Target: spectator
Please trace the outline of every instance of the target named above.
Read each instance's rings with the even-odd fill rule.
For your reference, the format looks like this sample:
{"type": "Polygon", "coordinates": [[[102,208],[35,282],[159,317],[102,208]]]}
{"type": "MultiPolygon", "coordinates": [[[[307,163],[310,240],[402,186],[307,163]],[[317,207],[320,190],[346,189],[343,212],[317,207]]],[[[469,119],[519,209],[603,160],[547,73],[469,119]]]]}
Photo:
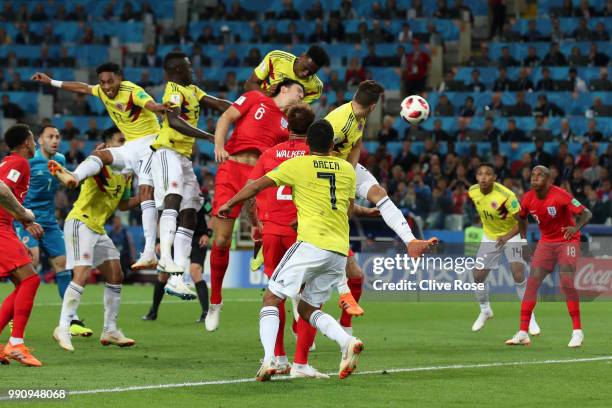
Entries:
{"type": "Polygon", "coordinates": [[[507,71],[503,64],[498,68],[498,78],[494,81],[492,90],[495,92],[507,92],[511,90],[514,86],[514,82],[507,78],[507,71]]]}
{"type": "Polygon", "coordinates": [[[536,52],[536,48],[532,46],[529,46],[528,50],[528,54],[523,61],[523,66],[529,67],[533,67],[538,66],[540,62],[540,58],[538,57],[536,52]]]}
{"type": "Polygon", "coordinates": [[[560,132],[557,136],[556,138],[563,141],[564,142],[573,142],[575,138],[575,134],[571,129],[569,125],[569,120],[565,118],[560,122],[560,132]]]}
{"type": "Polygon", "coordinates": [[[492,17],[492,19],[490,27],[489,40],[493,39],[497,35],[502,33],[502,28],[506,18],[506,0],[489,0],[488,2],[490,9],[490,14],[492,17]]]}
{"type": "Polygon", "coordinates": [[[607,117],[612,116],[612,106],[610,105],[604,105],[601,97],[599,96],[598,96],[594,98],[593,104],[590,109],[595,116],[607,117]]]}
{"type": "Polygon", "coordinates": [[[264,42],[273,43],[277,43],[282,42],[281,36],[279,35],[275,25],[270,25],[266,31],[266,33],[264,36],[264,42]]]}
{"type": "Polygon", "coordinates": [[[524,131],[516,127],[516,119],[509,119],[507,122],[507,130],[503,134],[500,141],[509,142],[525,142],[529,141],[529,139],[524,131]]]}
{"type": "Polygon", "coordinates": [[[340,19],[334,16],[331,16],[328,22],[327,29],[327,34],[329,41],[336,42],[343,42],[345,39],[345,28],[340,19]]]}
{"type": "Polygon", "coordinates": [[[502,55],[499,59],[499,65],[506,67],[519,66],[520,64],[510,53],[509,47],[505,46],[502,49],[502,55]]]}
{"type": "Polygon", "coordinates": [[[377,55],[376,52],[376,48],[374,43],[370,43],[369,45],[368,43],[368,54],[363,58],[362,65],[365,67],[373,67],[382,66],[382,58],[377,55]]]}
{"type": "Polygon", "coordinates": [[[584,135],[585,136],[583,137],[592,142],[600,142],[604,140],[603,134],[596,128],[597,124],[595,120],[592,119],[588,121],[587,130],[584,135]]]}
{"type": "Polygon", "coordinates": [[[339,17],[343,20],[353,20],[357,18],[357,14],[352,6],[352,1],[350,0],[342,0],[340,4],[339,17]]]}
{"type": "Polygon", "coordinates": [[[385,62],[385,66],[393,67],[397,68],[398,67],[405,67],[405,62],[407,57],[405,47],[400,45],[396,47],[396,51],[395,55],[384,58],[385,62]]]}
{"type": "Polygon", "coordinates": [[[557,105],[553,103],[548,101],[546,95],[542,94],[538,96],[536,105],[533,111],[534,115],[543,115],[544,117],[555,116],[564,116],[565,114],[564,110],[557,105]]]}
{"type": "Polygon", "coordinates": [[[335,96],[336,100],[332,105],[332,109],[334,109],[348,102],[346,98],[344,90],[340,89],[339,89],[335,92],[335,96]]]}
{"type": "Polygon", "coordinates": [[[140,64],[141,67],[152,67],[156,68],[162,66],[162,61],[160,57],[156,54],[155,45],[148,45],[146,48],[145,54],[141,57],[140,64]]]}
{"type": "Polygon", "coordinates": [[[487,116],[485,119],[484,127],[482,131],[483,136],[489,141],[493,143],[499,143],[501,137],[501,133],[499,129],[494,126],[493,118],[487,116]]]}
{"type": "Polygon", "coordinates": [[[83,34],[80,40],[80,43],[86,45],[94,44],[100,41],[96,38],[93,30],[90,26],[86,26],[84,29],[83,34]]]}
{"type": "Polygon", "coordinates": [[[439,118],[434,121],[434,127],[431,133],[432,140],[436,142],[448,142],[452,140],[450,135],[442,128],[442,122],[439,118]]]}
{"type": "Polygon", "coordinates": [[[449,70],[446,74],[445,78],[440,84],[436,90],[440,93],[446,92],[461,91],[464,89],[465,85],[462,81],[455,80],[455,73],[453,70],[449,70]]]}
{"type": "Polygon", "coordinates": [[[49,49],[46,45],[42,45],[40,48],[40,54],[39,58],[35,60],[35,63],[37,67],[43,68],[47,68],[57,66],[57,61],[49,56],[49,49]]]}
{"type": "Polygon", "coordinates": [[[181,25],[169,36],[165,40],[166,43],[170,43],[184,45],[193,43],[193,39],[186,27],[183,25],[181,25]]]}
{"type": "Polygon", "coordinates": [[[502,29],[501,40],[504,42],[520,42],[522,39],[521,35],[517,32],[512,29],[512,25],[508,22],[505,22],[502,29]]]}
{"type": "Polygon", "coordinates": [[[612,200],[603,200],[599,199],[597,192],[589,187],[586,195],[587,197],[585,204],[589,209],[593,215],[589,222],[593,224],[604,224],[612,213],[612,200]]]}
{"type": "Polygon", "coordinates": [[[394,36],[381,27],[379,20],[374,20],[372,24],[372,28],[367,36],[367,42],[374,43],[392,42],[394,36]]]}
{"type": "MultiPolygon", "coordinates": [[[[191,62],[194,69],[199,69],[203,67],[209,67],[212,63],[211,58],[203,54],[202,47],[198,44],[194,44],[192,51],[191,62]]],[[[259,63],[261,59],[259,59],[255,65],[259,63]]]]}
{"type": "Polygon", "coordinates": [[[447,95],[443,94],[439,97],[439,101],[434,111],[434,116],[454,116],[455,112],[455,108],[450,102],[447,95]]]}
{"type": "Polygon", "coordinates": [[[444,40],[442,34],[438,31],[436,26],[435,24],[431,22],[427,24],[427,42],[433,47],[439,46],[444,48],[444,40]]]}
{"type": "Polygon", "coordinates": [[[134,11],[133,7],[131,2],[126,2],[124,5],[123,10],[120,16],[120,20],[123,21],[132,21],[139,20],[140,18],[139,14],[134,11]]]}
{"type": "Polygon", "coordinates": [[[375,19],[378,19],[387,20],[391,19],[391,10],[382,8],[379,2],[377,1],[376,1],[372,3],[371,8],[371,17],[375,19]]]}
{"type": "Polygon", "coordinates": [[[597,66],[604,67],[608,65],[609,60],[608,56],[598,51],[597,43],[592,43],[590,49],[589,55],[588,57],[589,65],[593,66],[597,66]]]}
{"type": "Polygon", "coordinates": [[[70,120],[66,120],[64,124],[65,127],[61,130],[61,134],[62,134],[64,140],[66,140],[70,141],[73,139],[77,138],[80,134],[80,130],[74,126],[73,122],[70,120]]]}
{"type": "Polygon", "coordinates": [[[229,10],[225,16],[227,20],[232,20],[237,21],[248,20],[248,14],[246,10],[241,6],[239,0],[234,0],[231,5],[229,10]]]}
{"type": "Polygon", "coordinates": [[[581,0],[578,8],[575,9],[573,15],[578,17],[582,17],[585,19],[590,18],[595,16],[595,10],[589,5],[589,1],[587,0],[581,0]]]}
{"type": "Polygon", "coordinates": [[[412,19],[426,17],[426,16],[422,0],[413,0],[410,7],[407,11],[407,17],[408,19],[412,19]]]}
{"type": "Polygon", "coordinates": [[[569,82],[573,85],[573,91],[576,92],[588,92],[587,84],[584,80],[577,76],[577,72],[576,68],[573,67],[569,69],[569,79],[568,77],[569,82]]]}
{"type": "Polygon", "coordinates": [[[542,70],[542,77],[537,83],[535,90],[538,91],[554,91],[555,87],[554,82],[550,77],[550,72],[549,68],[545,67],[542,70]]]}
{"type": "Polygon", "coordinates": [[[397,130],[393,127],[394,123],[393,117],[389,115],[385,115],[383,121],[381,130],[378,133],[377,138],[380,143],[387,143],[393,141],[397,141],[399,138],[399,134],[397,130]]]}
{"type": "Polygon", "coordinates": [[[0,46],[11,44],[12,40],[10,36],[7,34],[6,30],[2,27],[0,27],[0,46]]]}
{"type": "Polygon", "coordinates": [[[467,96],[466,98],[463,106],[461,106],[458,112],[459,116],[463,118],[476,116],[475,115],[476,113],[476,109],[474,104],[474,100],[472,96],[467,96]]]}
{"type": "Polygon", "coordinates": [[[489,54],[489,48],[487,42],[483,41],[480,45],[480,54],[473,54],[469,62],[469,65],[478,67],[483,66],[491,66],[496,63],[490,59],[489,54]]]}
{"type": "Polygon", "coordinates": [[[588,27],[586,18],[581,18],[579,21],[579,26],[573,31],[572,36],[576,41],[588,41],[592,40],[593,34],[591,30],[588,27]]]}
{"type": "Polygon", "coordinates": [[[316,102],[312,104],[313,112],[314,110],[316,119],[320,119],[326,116],[327,114],[330,110],[330,105],[329,107],[327,95],[323,94],[316,102]]]}
{"type": "Polygon", "coordinates": [[[484,109],[485,115],[489,117],[492,116],[506,116],[506,107],[502,102],[501,93],[497,92],[492,95],[491,101],[484,109]]]}
{"type": "Polygon", "coordinates": [[[425,90],[427,78],[431,61],[430,56],[426,53],[421,51],[419,40],[413,40],[413,51],[407,55],[406,62],[406,67],[404,71],[404,87],[406,95],[419,94],[425,90]]]}
{"type": "Polygon", "coordinates": [[[114,244],[120,256],[120,262],[122,270],[127,274],[133,261],[136,257],[136,252],[130,235],[128,231],[121,222],[121,217],[118,215],[114,215],[112,223],[112,227],[109,232],[108,235],[114,244]]]}
{"type": "Polygon", "coordinates": [[[19,44],[30,45],[35,45],[40,44],[41,40],[35,33],[30,32],[28,22],[23,22],[19,24],[19,31],[16,37],[15,43],[19,44]]]}
{"type": "Polygon", "coordinates": [[[325,42],[329,42],[329,37],[327,33],[325,31],[322,22],[317,22],[315,26],[315,29],[313,33],[308,37],[308,41],[311,43],[325,42]]]}
{"type": "Polygon", "coordinates": [[[21,4],[15,16],[15,20],[19,22],[24,22],[29,21],[29,13],[27,4],[23,3],[24,4],[21,4]]]}
{"type": "Polygon", "coordinates": [[[9,95],[3,94],[2,97],[2,107],[1,105],[2,113],[2,117],[10,119],[14,119],[20,122],[24,115],[24,111],[16,104],[10,101],[9,95]]]}
{"type": "Polygon", "coordinates": [[[469,21],[473,26],[474,22],[474,17],[471,8],[463,3],[463,0],[455,0],[455,7],[451,11],[451,18],[458,19],[464,21],[469,21]]]}
{"type": "MultiPolygon", "coordinates": [[[[565,166],[566,159],[570,156],[569,152],[568,143],[565,141],[561,141],[559,144],[559,150],[556,156],[553,160],[553,166],[559,169],[561,169],[565,166]]],[[[561,173],[560,177],[563,178],[563,170],[562,169],[562,174],[561,173]]]]}
{"type": "Polygon", "coordinates": [[[553,42],[560,42],[564,40],[565,40],[566,36],[562,28],[561,29],[560,21],[558,17],[555,16],[551,18],[551,33],[550,40],[553,42]]]}
{"type": "Polygon", "coordinates": [[[331,90],[335,92],[339,89],[346,91],[347,90],[346,83],[342,80],[340,79],[337,71],[335,70],[334,70],[330,72],[328,82],[327,80],[324,86],[326,91],[327,91],[331,90]]]}
{"type": "Polygon", "coordinates": [[[471,73],[471,77],[472,81],[467,85],[468,91],[475,92],[482,92],[486,91],[486,87],[484,83],[480,81],[480,72],[478,69],[474,69],[471,73]]]}
{"type": "MultiPolygon", "coordinates": [[[[77,137],[68,138],[66,133],[63,129],[62,134],[63,138],[69,140],[69,151],[64,154],[66,160],[66,164],[69,169],[72,170],[80,163],[84,160],[86,156],[82,151],[82,141],[77,137]]],[[[65,125],[67,126],[70,121],[66,121],[65,125]]]]}
{"type": "Polygon", "coordinates": [[[220,90],[224,92],[232,92],[237,93],[239,90],[239,85],[236,74],[234,71],[228,71],[224,80],[220,85],[220,90]]]}
{"type": "Polygon", "coordinates": [[[520,91],[527,91],[531,92],[535,86],[529,77],[529,71],[526,67],[522,67],[519,71],[519,76],[516,82],[513,83],[513,90],[520,91]]]}
{"type": "Polygon", "coordinates": [[[229,67],[231,68],[235,68],[240,66],[240,59],[237,55],[236,51],[233,48],[229,53],[223,64],[224,69],[225,68],[229,67]]]}
{"type": "Polygon", "coordinates": [[[21,74],[19,72],[15,72],[14,71],[12,80],[10,83],[8,87],[10,91],[23,91],[27,90],[24,88],[26,88],[21,78],[21,74]]]}
{"type": "Polygon", "coordinates": [[[76,65],[76,61],[75,57],[69,55],[69,52],[67,47],[61,47],[60,50],[60,55],[59,59],[58,64],[61,67],[74,68],[76,65]]]}
{"type": "Polygon", "coordinates": [[[251,48],[248,54],[245,58],[244,61],[244,65],[248,66],[249,67],[256,67],[262,60],[262,56],[260,51],[259,48],[253,47],[255,48],[251,48]]]}
{"type": "Polygon", "coordinates": [[[366,79],[366,74],[364,69],[359,63],[359,59],[356,57],[352,57],[349,62],[345,75],[345,83],[350,87],[356,87],[360,83],[366,79]]]}
{"type": "Polygon", "coordinates": [[[318,20],[322,20],[324,17],[324,10],[321,4],[320,0],[315,0],[312,4],[312,5],[306,12],[306,18],[309,20],[313,21],[318,20]]]}
{"type": "Polygon", "coordinates": [[[536,42],[540,41],[544,38],[543,37],[540,31],[538,31],[536,25],[536,21],[534,20],[529,20],[528,23],[528,27],[523,39],[526,42],[536,42]]]}
{"type": "Polygon", "coordinates": [[[293,21],[288,24],[288,31],[285,36],[287,37],[285,41],[285,42],[289,41],[289,44],[297,44],[302,43],[304,42],[304,38],[303,34],[299,33],[297,29],[297,24],[293,21]]]}
{"type": "Polygon", "coordinates": [[[29,20],[33,22],[38,22],[47,21],[48,18],[45,12],[44,7],[41,3],[38,3],[31,12],[29,20]]]}
{"type": "Polygon", "coordinates": [[[398,35],[398,42],[407,44],[412,42],[413,38],[413,31],[412,31],[408,22],[406,22],[402,24],[402,30],[398,35]]]}
{"type": "Polygon", "coordinates": [[[544,146],[544,140],[541,138],[537,138],[535,141],[535,150],[530,154],[532,161],[532,166],[542,165],[548,167],[552,164],[552,157],[549,153],[545,151],[544,146]]]}
{"type": "Polygon", "coordinates": [[[564,55],[560,52],[560,48],[559,43],[552,43],[548,52],[543,59],[541,63],[542,65],[553,66],[567,66],[567,61],[564,55]]]}
{"type": "Polygon", "coordinates": [[[596,23],[595,30],[592,34],[592,41],[610,41],[610,37],[608,32],[606,31],[604,23],[600,21],[601,22],[596,23]]]}
{"type": "Polygon", "coordinates": [[[471,130],[468,126],[468,121],[466,117],[460,117],[458,120],[457,125],[458,123],[457,130],[454,136],[454,140],[459,141],[465,141],[469,139],[469,134],[467,133],[471,132],[471,130]]]}
{"type": "Polygon", "coordinates": [[[531,116],[532,112],[531,106],[524,100],[525,96],[524,92],[520,91],[515,94],[516,99],[516,103],[508,108],[508,112],[507,112],[509,116],[513,116],[522,117],[531,116]]]}
{"type": "Polygon", "coordinates": [[[293,4],[293,0],[283,0],[283,11],[280,12],[278,16],[279,19],[294,20],[299,20],[301,17],[300,13],[296,10],[293,4]]]}
{"type": "Polygon", "coordinates": [[[588,63],[588,58],[587,56],[582,54],[579,47],[572,47],[571,53],[568,59],[569,65],[572,66],[586,66],[588,63]]]}
{"type": "Polygon", "coordinates": [[[97,122],[95,118],[90,118],[88,122],[88,128],[84,133],[88,140],[93,141],[97,141],[100,137],[101,133],[98,128],[97,126],[97,122]]]}
{"type": "MultiPolygon", "coordinates": [[[[213,30],[211,26],[204,26],[202,29],[202,34],[198,37],[197,42],[200,44],[208,45],[209,44],[218,44],[220,43],[220,39],[214,35],[213,30]]],[[[251,42],[255,42],[252,39],[251,42]]],[[[259,28],[261,29],[260,25],[259,28]]]]}
{"type": "Polygon", "coordinates": [[[402,149],[397,156],[394,161],[394,165],[399,165],[405,172],[412,168],[413,165],[418,163],[418,157],[412,153],[411,142],[407,140],[405,140],[402,145],[402,149]]]}
{"type": "Polygon", "coordinates": [[[92,115],[92,111],[88,103],[84,94],[78,94],[78,93],[74,95],[74,102],[70,105],[69,110],[72,115],[81,116],[87,116],[92,115]]]}
{"type": "Polygon", "coordinates": [[[447,7],[446,0],[437,0],[437,8],[433,15],[434,18],[445,19],[451,18],[451,10],[447,7]]]}

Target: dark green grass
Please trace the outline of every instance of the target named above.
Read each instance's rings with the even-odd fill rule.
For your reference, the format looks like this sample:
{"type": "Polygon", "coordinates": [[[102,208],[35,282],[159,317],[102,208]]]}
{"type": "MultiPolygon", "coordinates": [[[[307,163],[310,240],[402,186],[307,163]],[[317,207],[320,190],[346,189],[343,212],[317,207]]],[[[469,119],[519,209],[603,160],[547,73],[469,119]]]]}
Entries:
{"type": "MultiPolygon", "coordinates": [[[[307,407],[472,406],[610,406],[612,402],[612,360],[473,368],[442,369],[384,374],[385,369],[592,358],[612,355],[612,304],[606,301],[582,304],[585,345],[577,350],[567,349],[572,327],[564,303],[541,302],[536,310],[543,335],[533,339],[532,347],[507,347],[502,343],[517,330],[519,304],[515,302],[493,303],[495,316],[480,333],[472,333],[469,329],[479,310],[475,302],[405,302],[363,301],[366,315],[355,322],[355,332],[365,343],[366,347],[359,366],[360,371],[377,371],[373,374],[353,376],[343,382],[335,378],[324,381],[289,380],[263,384],[253,382],[79,395],[74,395],[59,403],[46,402],[44,406],[126,407],[156,406],[193,407],[303,406],[307,407]]],[[[253,378],[262,354],[258,333],[258,316],[261,294],[256,290],[226,290],[220,330],[213,333],[205,332],[203,325],[194,323],[200,312],[197,302],[182,302],[166,296],[157,322],[144,322],[139,319],[147,311],[152,289],[149,285],[124,287],[120,324],[126,334],[138,342],[133,348],[102,347],[98,342],[102,321],[102,287],[94,285],[86,288],[79,314],[95,332],[93,337],[74,339],[75,353],[63,352],[50,337],[59,316],[60,307],[55,286],[46,285],[41,287],[26,335],[26,342],[45,366],[40,369],[15,365],[0,366],[0,387],[3,393],[10,388],[66,388],[73,391],[107,388],[253,378]]],[[[323,372],[336,372],[340,354],[335,343],[318,335],[317,350],[311,357],[311,363],[323,372]]],[[[294,341],[287,328],[287,348],[289,356],[293,353],[294,341]]],[[[4,298],[13,285],[0,285],[0,298],[4,298]]],[[[337,316],[337,307],[331,302],[327,310],[337,316]]],[[[0,401],[0,406],[15,406],[11,403],[0,401]]],[[[6,341],[6,331],[0,339],[6,341]]]]}

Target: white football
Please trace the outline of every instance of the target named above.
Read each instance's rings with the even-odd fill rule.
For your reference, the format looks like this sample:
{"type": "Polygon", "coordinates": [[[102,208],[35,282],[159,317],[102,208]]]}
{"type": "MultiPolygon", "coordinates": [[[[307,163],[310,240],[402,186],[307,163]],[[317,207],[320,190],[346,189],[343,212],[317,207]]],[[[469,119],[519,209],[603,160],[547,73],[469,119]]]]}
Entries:
{"type": "Polygon", "coordinates": [[[413,125],[418,125],[424,121],[429,117],[430,107],[427,101],[422,97],[418,95],[412,95],[405,98],[401,103],[401,109],[400,114],[403,120],[413,125]]]}

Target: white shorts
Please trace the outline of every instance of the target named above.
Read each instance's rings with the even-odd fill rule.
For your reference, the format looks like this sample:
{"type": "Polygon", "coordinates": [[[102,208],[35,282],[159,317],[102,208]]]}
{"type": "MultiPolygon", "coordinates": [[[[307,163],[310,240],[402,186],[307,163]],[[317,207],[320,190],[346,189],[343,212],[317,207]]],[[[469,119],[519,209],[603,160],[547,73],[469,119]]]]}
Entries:
{"type": "Polygon", "coordinates": [[[153,179],[155,202],[158,210],[163,210],[165,197],[170,194],[176,194],[182,197],[180,211],[186,209],[192,209],[199,210],[203,204],[203,200],[200,194],[200,187],[193,169],[193,163],[186,157],[170,149],[162,148],[153,153],[151,169],[153,179]]]}
{"type": "Polygon", "coordinates": [[[109,260],[120,260],[120,254],[114,245],[111,239],[106,234],[102,235],[95,232],[82,222],[75,219],[69,219],[65,221],[64,229],[66,256],[66,269],[72,269],[76,266],[87,266],[96,267],[109,260]]]}
{"type": "Polygon", "coordinates": [[[522,245],[520,235],[519,233],[506,242],[504,246],[500,248],[496,248],[496,240],[488,238],[484,233],[477,254],[477,258],[481,258],[484,265],[484,269],[498,269],[500,261],[502,255],[505,255],[508,262],[511,263],[524,263],[522,256],[522,245]]]}
{"type": "Polygon", "coordinates": [[[116,170],[120,170],[124,173],[131,172],[137,177],[139,185],[146,185],[153,186],[153,182],[151,174],[151,159],[154,152],[149,148],[157,135],[148,135],[135,140],[127,141],[123,146],[106,149],[113,155],[113,163],[110,167],[116,170]]]}
{"type": "Polygon", "coordinates": [[[300,293],[301,285],[305,284],[301,297],[305,302],[315,307],[319,307],[329,299],[333,289],[341,280],[345,272],[347,257],[334,252],[324,250],[306,242],[296,241],[287,251],[278,265],[268,283],[268,289],[277,296],[282,298],[295,297],[300,293]]]}
{"type": "Polygon", "coordinates": [[[356,171],[356,195],[360,198],[367,199],[367,194],[371,187],[379,184],[375,178],[365,167],[360,164],[357,164],[355,169],[356,171]]]}

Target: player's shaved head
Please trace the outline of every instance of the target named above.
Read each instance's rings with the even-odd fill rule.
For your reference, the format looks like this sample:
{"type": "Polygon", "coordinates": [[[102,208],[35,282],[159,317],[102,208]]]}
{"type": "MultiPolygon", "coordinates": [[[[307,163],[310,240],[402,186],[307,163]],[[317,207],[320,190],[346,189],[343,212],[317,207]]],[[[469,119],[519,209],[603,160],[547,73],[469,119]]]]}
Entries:
{"type": "Polygon", "coordinates": [[[304,103],[300,103],[291,107],[290,107],[286,114],[288,121],[288,128],[290,132],[296,135],[305,135],[309,127],[313,122],[315,118],[315,114],[310,105],[304,103]]]}
{"type": "Polygon", "coordinates": [[[172,51],[165,56],[163,66],[164,64],[164,69],[170,81],[178,83],[185,86],[191,84],[193,76],[192,66],[186,54],[180,51],[172,51]]]}
{"type": "Polygon", "coordinates": [[[172,51],[165,56],[163,64],[166,71],[171,71],[176,69],[180,67],[180,65],[184,62],[188,55],[180,51],[172,51]]]}
{"type": "Polygon", "coordinates": [[[542,173],[542,175],[547,176],[545,177],[550,177],[551,173],[551,170],[547,167],[542,165],[538,165],[533,168],[532,173],[538,171],[542,173]]]}
{"type": "Polygon", "coordinates": [[[326,119],[321,119],[312,123],[307,130],[307,142],[310,148],[311,152],[322,153],[329,153],[332,147],[334,131],[332,125],[326,119]]]}
{"type": "Polygon", "coordinates": [[[367,80],[360,83],[356,92],[353,99],[357,103],[363,107],[369,107],[376,104],[381,96],[384,92],[384,87],[375,81],[373,80],[367,80]]]}
{"type": "Polygon", "coordinates": [[[551,173],[550,169],[542,165],[538,165],[533,168],[531,174],[531,188],[535,191],[540,195],[545,194],[548,190],[550,186],[551,182],[551,173]]]}

